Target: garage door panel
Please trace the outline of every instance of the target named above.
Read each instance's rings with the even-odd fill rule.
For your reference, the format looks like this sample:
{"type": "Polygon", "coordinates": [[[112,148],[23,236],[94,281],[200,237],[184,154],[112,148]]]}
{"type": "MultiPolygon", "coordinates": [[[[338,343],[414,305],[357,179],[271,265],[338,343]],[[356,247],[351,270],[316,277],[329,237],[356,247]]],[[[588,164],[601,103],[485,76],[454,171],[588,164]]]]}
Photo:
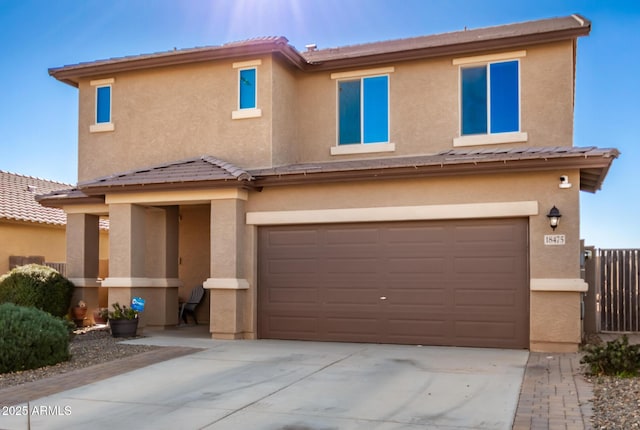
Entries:
{"type": "Polygon", "coordinates": [[[474,346],[479,346],[490,342],[495,344],[506,343],[506,339],[512,339],[516,336],[518,331],[514,323],[507,322],[485,321],[455,321],[455,337],[474,346]]]}
{"type": "Polygon", "coordinates": [[[274,259],[269,262],[267,268],[268,272],[274,275],[283,274],[290,274],[294,275],[305,274],[311,274],[317,272],[318,268],[317,259],[301,259],[274,259]]]}
{"type": "Polygon", "coordinates": [[[338,306],[342,305],[357,306],[362,306],[373,305],[378,306],[380,301],[377,289],[371,288],[325,288],[325,292],[323,298],[324,303],[338,306]]]}
{"type": "Polygon", "coordinates": [[[318,302],[319,298],[319,294],[315,288],[270,288],[268,294],[268,299],[271,304],[274,305],[284,304],[289,305],[314,304],[318,302]]]}
{"type": "Polygon", "coordinates": [[[528,348],[528,282],[527,219],[471,220],[263,227],[259,228],[258,337],[271,338],[347,341],[520,348],[528,348]],[[299,229],[304,233],[299,235],[282,233],[299,229]]]}
{"type": "Polygon", "coordinates": [[[496,311],[495,307],[506,307],[506,311],[516,306],[518,298],[514,292],[509,290],[482,290],[482,291],[463,289],[457,289],[455,292],[455,306],[458,307],[467,306],[476,308],[481,305],[489,311],[496,311]],[[494,309],[488,309],[488,307],[492,307],[494,309]]]}
{"type": "Polygon", "coordinates": [[[403,307],[417,307],[426,311],[431,307],[442,306],[448,303],[452,300],[447,290],[442,288],[422,289],[413,289],[397,288],[386,292],[384,303],[392,312],[401,312],[403,307]]]}
{"type": "Polygon", "coordinates": [[[469,225],[461,226],[456,226],[454,230],[454,237],[456,242],[468,245],[474,245],[485,247],[490,244],[494,247],[505,247],[510,249],[514,247],[513,236],[519,234],[517,230],[519,226],[509,225],[502,223],[497,223],[489,224],[479,221],[469,225]]]}
{"type": "Polygon", "coordinates": [[[406,225],[403,227],[395,227],[391,226],[383,231],[382,235],[384,242],[390,245],[398,245],[409,246],[413,244],[417,244],[423,247],[427,245],[431,247],[438,244],[442,245],[447,242],[447,230],[442,226],[423,226],[415,227],[406,225]]]}
{"type": "Polygon", "coordinates": [[[346,259],[332,258],[327,258],[324,268],[328,273],[335,274],[340,274],[359,273],[368,274],[375,273],[378,260],[373,258],[352,258],[354,257],[346,259]]]}
{"type": "Polygon", "coordinates": [[[289,247],[304,248],[310,245],[315,245],[318,240],[318,231],[315,229],[298,229],[294,230],[282,230],[270,232],[264,239],[270,248],[274,249],[280,247],[289,247]]]}
{"type": "Polygon", "coordinates": [[[304,338],[312,335],[317,332],[318,323],[317,322],[317,317],[306,315],[291,315],[287,314],[281,315],[274,313],[264,322],[268,327],[269,331],[284,339],[291,339],[304,338]]]}
{"type": "Polygon", "coordinates": [[[406,258],[391,258],[387,259],[387,267],[386,271],[390,273],[396,273],[406,275],[408,276],[412,274],[441,274],[445,272],[445,260],[440,257],[425,257],[421,258],[415,257],[408,257],[406,258]]]}
{"type": "Polygon", "coordinates": [[[494,275],[499,274],[513,275],[518,265],[514,256],[500,256],[498,257],[459,257],[455,258],[454,269],[457,274],[490,274],[494,275]]]}

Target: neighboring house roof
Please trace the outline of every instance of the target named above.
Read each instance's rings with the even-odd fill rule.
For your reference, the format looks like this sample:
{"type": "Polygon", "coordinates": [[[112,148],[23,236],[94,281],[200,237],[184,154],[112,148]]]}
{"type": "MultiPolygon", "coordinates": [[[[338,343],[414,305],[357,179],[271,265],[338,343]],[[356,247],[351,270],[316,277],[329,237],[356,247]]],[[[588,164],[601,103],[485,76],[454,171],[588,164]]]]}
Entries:
{"type": "Polygon", "coordinates": [[[295,67],[307,71],[316,71],[346,67],[370,65],[446,55],[460,55],[492,49],[504,49],[531,44],[573,39],[589,34],[591,27],[590,21],[578,15],[563,17],[470,30],[466,30],[434,35],[349,46],[338,48],[311,50],[301,53],[288,43],[286,37],[262,37],[216,46],[210,46],[109,59],[71,65],[49,69],[49,74],[59,80],[73,86],[77,86],[81,78],[127,71],[206,61],[270,54],[278,54],[295,67]]]}
{"type": "Polygon", "coordinates": [[[4,171],[0,171],[0,219],[30,222],[44,224],[58,225],[62,226],[66,225],[66,215],[63,210],[55,208],[44,207],[37,202],[35,198],[37,194],[47,194],[59,190],[69,188],[71,185],[63,183],[22,175],[12,173],[4,171]]]}
{"type": "Polygon", "coordinates": [[[614,159],[620,155],[617,149],[590,147],[525,147],[521,148],[495,148],[455,149],[428,155],[295,164],[263,169],[244,170],[211,156],[204,156],[118,174],[78,184],[78,188],[54,192],[37,198],[41,204],[51,206],[87,201],[105,193],[138,190],[164,190],[201,187],[235,187],[260,189],[264,187],[321,182],[334,182],[384,179],[434,177],[440,176],[576,169],[580,171],[580,190],[594,192],[599,189],[614,159]]]}

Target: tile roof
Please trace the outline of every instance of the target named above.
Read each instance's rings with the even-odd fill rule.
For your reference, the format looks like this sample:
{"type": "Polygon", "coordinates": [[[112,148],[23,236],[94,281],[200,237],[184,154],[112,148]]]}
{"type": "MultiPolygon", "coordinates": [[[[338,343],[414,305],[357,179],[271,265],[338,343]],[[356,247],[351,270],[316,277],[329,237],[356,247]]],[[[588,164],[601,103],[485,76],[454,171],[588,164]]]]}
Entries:
{"type": "Polygon", "coordinates": [[[213,181],[221,185],[240,185],[251,182],[253,178],[248,172],[237,167],[232,164],[211,156],[204,155],[197,157],[117,174],[84,182],[78,184],[78,188],[89,195],[94,189],[117,188],[132,186],[143,186],[148,189],[154,186],[158,187],[175,186],[193,186],[206,181],[210,186],[213,181]]]}
{"type": "Polygon", "coordinates": [[[506,49],[527,44],[573,39],[590,34],[591,21],[577,15],[540,20],[432,35],[333,48],[309,50],[301,53],[294,48],[284,36],[261,37],[213,46],[208,46],[107,59],[62,66],[49,69],[49,75],[72,86],[78,86],[81,78],[128,71],[175,65],[278,53],[295,67],[305,71],[318,71],[446,55],[456,55],[496,49],[506,49]]]}
{"type": "Polygon", "coordinates": [[[306,163],[262,169],[250,170],[251,175],[257,178],[257,185],[261,186],[296,183],[303,179],[310,180],[313,175],[323,175],[330,180],[337,181],[358,175],[364,176],[356,172],[370,172],[368,176],[383,177],[430,176],[472,173],[554,169],[571,167],[581,169],[580,188],[585,191],[594,192],[599,189],[613,160],[619,156],[618,149],[590,147],[537,147],[503,148],[485,148],[453,149],[429,155],[351,160],[315,163],[306,163]]]}
{"type": "Polygon", "coordinates": [[[67,188],[71,187],[71,185],[63,183],[22,175],[12,173],[0,170],[0,219],[12,220],[64,226],[66,223],[66,215],[63,210],[55,208],[43,207],[36,201],[35,196],[41,194],[45,194],[67,188]]]}
{"type": "Polygon", "coordinates": [[[454,46],[466,46],[472,44],[512,40],[515,44],[521,37],[541,36],[553,33],[559,38],[567,37],[564,33],[580,35],[584,33],[588,34],[591,24],[589,20],[578,15],[570,16],[474,29],[450,32],[446,33],[348,46],[307,51],[302,54],[309,63],[318,63],[376,55],[387,55],[401,51],[420,51],[424,54],[428,50],[441,54],[444,48],[449,50],[454,46]]]}

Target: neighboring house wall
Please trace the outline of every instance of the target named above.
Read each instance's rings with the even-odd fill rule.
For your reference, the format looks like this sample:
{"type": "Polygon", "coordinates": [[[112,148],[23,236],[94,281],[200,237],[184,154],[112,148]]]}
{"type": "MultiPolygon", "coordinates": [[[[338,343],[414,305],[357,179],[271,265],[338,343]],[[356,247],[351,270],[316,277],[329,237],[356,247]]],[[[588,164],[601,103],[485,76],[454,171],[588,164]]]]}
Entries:
{"type": "Polygon", "coordinates": [[[65,231],[64,226],[39,225],[39,224],[23,222],[7,222],[3,220],[0,223],[0,268],[0,275],[9,271],[9,257],[14,256],[43,256],[46,262],[66,262],[65,231]]]}

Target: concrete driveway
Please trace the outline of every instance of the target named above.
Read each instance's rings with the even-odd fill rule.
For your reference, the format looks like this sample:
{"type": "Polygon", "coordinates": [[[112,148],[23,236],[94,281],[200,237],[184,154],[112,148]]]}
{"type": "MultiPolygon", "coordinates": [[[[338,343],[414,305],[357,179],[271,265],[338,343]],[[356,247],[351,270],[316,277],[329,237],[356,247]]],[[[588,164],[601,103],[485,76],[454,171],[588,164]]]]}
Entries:
{"type": "MultiPolygon", "coordinates": [[[[131,342],[206,347],[204,351],[167,361],[31,402],[31,408],[46,406],[50,413],[31,416],[31,429],[131,428],[142,429],[219,429],[312,430],[345,429],[511,429],[528,354],[524,351],[488,349],[279,341],[217,341],[154,336],[131,342]]],[[[0,415],[0,429],[27,429],[25,417],[0,415]]]]}

